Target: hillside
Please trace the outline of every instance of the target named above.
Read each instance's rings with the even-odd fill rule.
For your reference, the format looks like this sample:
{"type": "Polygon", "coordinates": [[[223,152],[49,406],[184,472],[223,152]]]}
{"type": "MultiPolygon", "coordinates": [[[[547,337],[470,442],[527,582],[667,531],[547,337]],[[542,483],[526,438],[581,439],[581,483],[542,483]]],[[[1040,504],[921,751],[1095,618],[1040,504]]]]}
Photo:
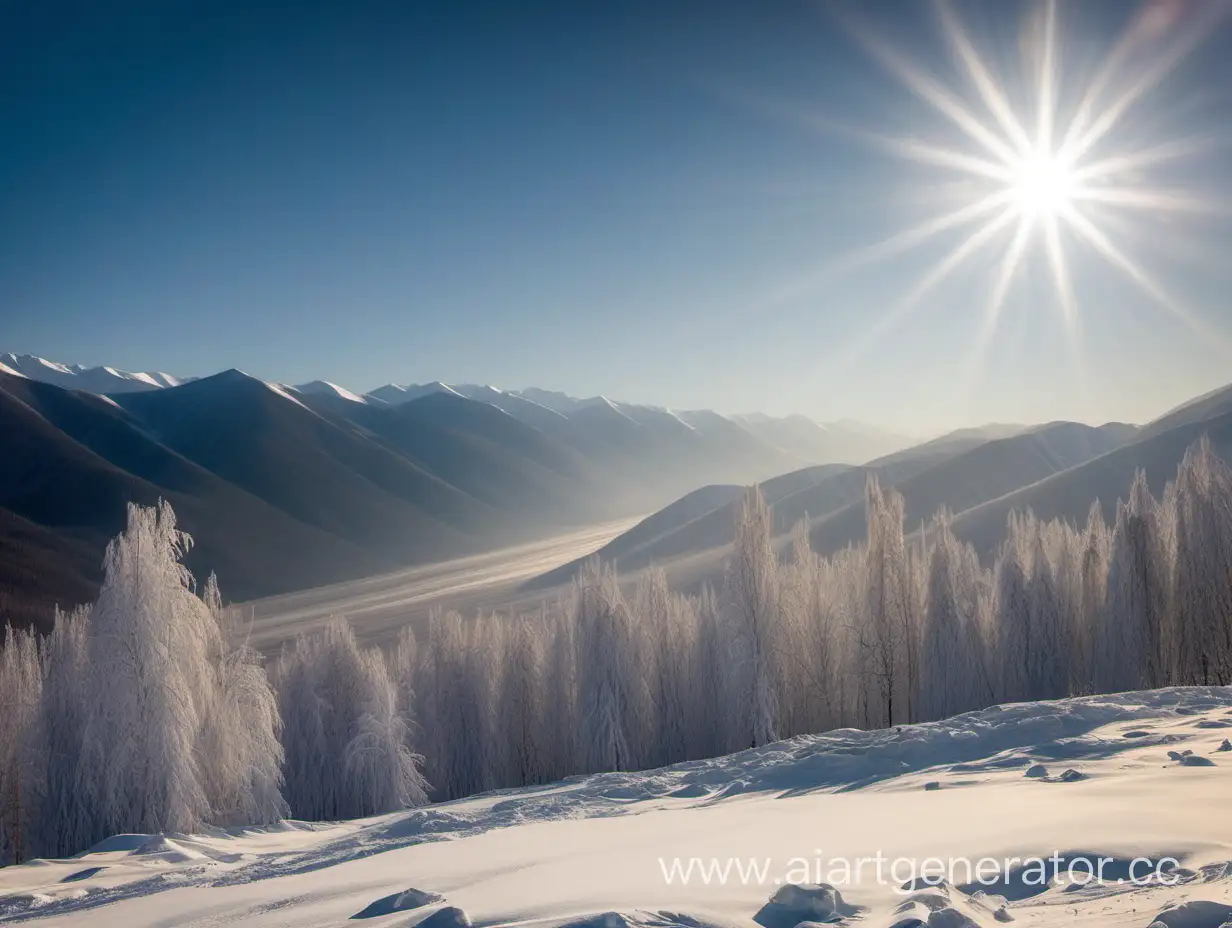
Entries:
{"type": "Polygon", "coordinates": [[[1159,496],[1168,480],[1175,477],[1176,469],[1189,445],[1204,435],[1208,436],[1214,448],[1222,456],[1232,455],[1232,411],[1225,411],[1205,420],[1186,415],[1182,423],[1162,432],[1146,426],[1135,440],[1095,459],[968,510],[954,520],[954,531],[984,552],[997,543],[1004,530],[1006,518],[1011,510],[1029,508],[1042,519],[1063,518],[1081,525],[1093,501],[1099,500],[1106,520],[1114,519],[1117,498],[1124,497],[1137,469],[1144,470],[1153,493],[1159,496]]]}
{"type": "Polygon", "coordinates": [[[0,592],[7,614],[24,623],[44,623],[54,602],[68,607],[94,595],[106,541],[120,531],[128,502],[170,501],[196,542],[188,564],[200,576],[217,571],[229,596],[250,599],[476,553],[657,508],[700,483],[740,483],[787,469],[789,459],[717,414],[694,426],[665,413],[632,417],[607,403],[584,406],[570,418],[528,400],[501,401],[517,413],[443,387],[393,405],[323,381],[285,388],[233,371],[179,385],[162,384],[101,396],[0,370],[0,420],[11,451],[0,465],[0,516],[8,527],[0,551],[0,592]],[[533,416],[556,427],[544,429],[525,421],[533,416]]]}
{"type": "Polygon", "coordinates": [[[27,380],[0,375],[0,427],[12,443],[0,462],[0,507],[21,520],[20,551],[2,557],[5,572],[15,571],[22,560],[36,565],[34,585],[21,585],[27,600],[39,603],[42,612],[55,600],[68,607],[95,593],[106,542],[123,527],[127,502],[149,505],[164,497],[174,505],[182,527],[195,537],[188,565],[202,575],[213,570],[243,598],[275,588],[339,580],[363,571],[378,570],[390,562],[297,521],[160,444],[141,425],[108,400],[27,380]]]}
{"type": "Polygon", "coordinates": [[[992,928],[1002,924],[1111,928],[1218,928],[1232,918],[1231,843],[1226,800],[1232,781],[1226,738],[1232,719],[1232,698],[1227,689],[1194,687],[1001,706],[937,722],[880,731],[838,730],[642,773],[609,773],[491,794],[354,821],[314,824],[299,822],[197,835],[117,835],[74,859],[34,861],[0,870],[0,919],[59,928],[240,924],[263,928],[303,928],[351,923],[446,928],[519,924],[581,928],[780,928],[820,924],[947,928],[992,928]]]}
{"type": "MultiPolygon", "coordinates": [[[[759,486],[771,509],[774,533],[782,537],[803,519],[809,520],[812,546],[821,553],[830,553],[864,537],[864,486],[870,474],[903,493],[907,504],[906,524],[910,528],[930,518],[941,506],[958,513],[1082,463],[1120,445],[1133,428],[1115,424],[1096,428],[1069,422],[1035,427],[1015,426],[962,430],[879,459],[862,468],[836,465],[798,470],[764,482],[759,486]],[[989,439],[999,433],[1010,437],[989,439]]],[[[697,500],[687,496],[645,520],[642,525],[609,543],[596,554],[626,572],[689,558],[686,581],[693,586],[701,579],[715,580],[720,576],[722,550],[733,538],[739,495],[731,491],[726,499],[715,497],[710,510],[701,512],[697,500]]],[[[526,586],[534,590],[569,579],[583,564],[576,561],[549,572],[526,586]]]]}
{"type": "MultiPolygon", "coordinates": [[[[1120,445],[1120,431],[1064,422],[1037,427],[1006,438],[988,441],[939,463],[911,477],[891,482],[905,500],[905,526],[912,531],[943,507],[958,514],[1093,459],[1120,445]]],[[[810,541],[817,552],[827,554],[866,537],[865,506],[860,499],[814,523],[810,531],[810,541]]]]}

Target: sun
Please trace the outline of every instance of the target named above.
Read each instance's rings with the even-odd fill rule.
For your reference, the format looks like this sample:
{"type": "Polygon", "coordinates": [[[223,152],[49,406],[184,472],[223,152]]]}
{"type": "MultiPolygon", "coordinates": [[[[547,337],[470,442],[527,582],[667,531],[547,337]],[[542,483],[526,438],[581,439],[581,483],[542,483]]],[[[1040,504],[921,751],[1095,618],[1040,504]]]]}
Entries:
{"type": "MultiPolygon", "coordinates": [[[[848,354],[864,351],[896,326],[959,268],[979,255],[992,254],[986,294],[962,382],[976,380],[1003,308],[1028,258],[1038,251],[1046,264],[1076,377],[1081,378],[1079,310],[1083,307],[1071,278],[1070,264],[1094,256],[1122,275],[1159,308],[1197,334],[1232,351],[1228,338],[1193,315],[1116,239],[1128,231],[1143,239],[1141,220],[1178,222],[1185,216],[1225,212],[1215,199],[1198,191],[1153,185],[1152,172],[1218,149],[1223,143],[1210,134],[1150,139],[1133,130],[1137,145],[1126,145],[1120,132],[1175,68],[1232,15],[1232,3],[1220,0],[1168,7],[1176,14],[1161,20],[1157,1],[1147,0],[1082,85],[1064,75],[1057,0],[1032,0],[1034,14],[1020,37],[1026,66],[1022,75],[997,75],[972,41],[951,0],[931,0],[947,49],[961,76],[959,85],[948,84],[851,16],[842,19],[865,50],[938,118],[938,136],[898,135],[858,128],[842,130],[889,154],[960,178],[948,208],[883,240],[843,255],[829,266],[844,272],[908,252],[940,237],[958,236],[958,242],[856,339],[848,354]]],[[[816,124],[834,126],[823,116],[816,124]]]]}
{"type": "Polygon", "coordinates": [[[1078,174],[1070,162],[1057,153],[1037,149],[1022,156],[1011,166],[1011,173],[1008,179],[1008,190],[1012,195],[1012,201],[1022,216],[1052,219],[1066,214],[1082,192],[1078,174]]]}

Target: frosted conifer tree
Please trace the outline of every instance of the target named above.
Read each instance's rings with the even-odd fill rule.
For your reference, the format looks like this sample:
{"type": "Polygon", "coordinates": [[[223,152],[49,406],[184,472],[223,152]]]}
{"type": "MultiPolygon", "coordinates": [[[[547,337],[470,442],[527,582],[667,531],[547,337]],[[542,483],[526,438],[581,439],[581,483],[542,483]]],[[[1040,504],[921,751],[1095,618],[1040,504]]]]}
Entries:
{"type": "Polygon", "coordinates": [[[207,776],[199,749],[199,737],[212,696],[211,653],[216,653],[218,629],[206,605],[191,591],[191,576],[180,560],[192,541],[178,530],[171,506],[161,502],[157,508],[129,507],[127,530],[109,545],[105,560],[105,580],[90,617],[85,737],[83,763],[96,773],[88,783],[106,829],[115,832],[192,832],[210,819],[207,776]]]}
{"type": "Polygon", "coordinates": [[[744,743],[756,747],[777,740],[778,709],[776,687],[776,651],[780,620],[779,609],[778,566],[771,543],[771,521],[769,512],[759,488],[755,485],[746,492],[738,512],[733,550],[728,561],[726,579],[727,605],[731,615],[734,642],[741,662],[732,672],[737,675],[745,724],[744,743]]]}
{"type": "Polygon", "coordinates": [[[1214,453],[1206,436],[1189,448],[1179,468],[1175,489],[1176,556],[1175,561],[1175,627],[1169,644],[1175,663],[1176,682],[1191,684],[1232,684],[1232,471],[1214,453]]]}

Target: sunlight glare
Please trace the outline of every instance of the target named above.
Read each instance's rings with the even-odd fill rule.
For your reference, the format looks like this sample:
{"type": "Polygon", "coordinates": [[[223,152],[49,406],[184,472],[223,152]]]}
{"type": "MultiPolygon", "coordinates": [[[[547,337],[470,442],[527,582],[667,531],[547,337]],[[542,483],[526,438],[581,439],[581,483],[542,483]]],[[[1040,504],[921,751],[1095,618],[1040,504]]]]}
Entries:
{"type": "Polygon", "coordinates": [[[898,305],[873,326],[873,335],[899,324],[925,293],[934,289],[977,252],[1003,239],[1000,231],[1017,222],[993,268],[989,294],[973,348],[972,369],[979,369],[1015,280],[1032,250],[1042,253],[1052,279],[1056,307],[1072,352],[1078,352],[1079,302],[1071,277],[1069,249],[1078,244],[1098,256],[1157,304],[1200,336],[1227,344],[1176,301],[1098,224],[1099,213],[1082,211],[1082,204],[1096,204],[1126,217],[1136,211],[1158,221],[1188,214],[1221,212],[1208,194],[1152,186],[1145,172],[1151,167],[1178,162],[1216,147],[1208,136],[1157,139],[1143,148],[1120,148],[1115,130],[1213,29],[1232,12],[1232,0],[1215,0],[1197,7],[1187,23],[1179,19],[1144,33],[1137,16],[1071,110],[1059,101],[1063,52],[1057,0],[1040,0],[1033,34],[1023,35],[1036,51],[1038,64],[1025,75],[1034,99],[1033,112],[1016,112],[1006,88],[974,45],[951,0],[934,0],[942,33],[984,114],[972,108],[961,88],[951,88],[853,18],[845,18],[855,39],[910,92],[965,137],[965,144],[947,144],[919,137],[895,138],[862,132],[878,147],[906,160],[963,176],[967,183],[962,200],[949,210],[850,256],[845,264],[852,267],[902,253],[942,233],[966,234],[960,244],[937,262],[898,305]],[[979,220],[980,224],[970,235],[964,229],[979,220]]]}
{"type": "Polygon", "coordinates": [[[1025,156],[1015,165],[1010,186],[1017,208],[1026,216],[1055,217],[1063,213],[1079,191],[1074,171],[1067,161],[1054,153],[1041,150],[1037,150],[1025,156]]]}

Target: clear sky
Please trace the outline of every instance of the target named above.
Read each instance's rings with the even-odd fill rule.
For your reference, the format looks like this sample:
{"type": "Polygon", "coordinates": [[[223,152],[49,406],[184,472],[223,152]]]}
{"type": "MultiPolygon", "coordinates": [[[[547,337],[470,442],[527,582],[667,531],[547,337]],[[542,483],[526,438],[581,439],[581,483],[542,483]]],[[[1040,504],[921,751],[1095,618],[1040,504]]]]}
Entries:
{"type": "MultiPolygon", "coordinates": [[[[1211,16],[1229,0],[1060,0],[1053,47],[1058,138],[1113,52],[1089,125],[1137,85],[1143,90],[1085,155],[1086,163],[1157,150],[1092,182],[1112,194],[1082,205],[1091,227],[1054,222],[1068,289],[1058,288],[1046,232],[1058,209],[1040,207],[1002,301],[991,299],[1024,210],[970,246],[966,261],[908,305],[910,293],[996,211],[901,250],[871,246],[1006,186],[1004,178],[968,174],[952,155],[995,161],[995,151],[937,106],[937,85],[1002,139],[1007,136],[945,26],[945,9],[930,2],[579,2],[75,2],[0,3],[0,348],[70,362],[201,375],[234,366],[271,380],[331,379],[355,389],[436,379],[551,388],[689,408],[847,416],[921,432],[986,421],[1146,419],[1182,399],[1232,380],[1232,229],[1226,208],[1232,195],[1232,30],[1211,16]],[[881,43],[937,79],[911,91],[881,43]]],[[[953,8],[1033,144],[1046,4],[958,1],[953,8]]],[[[1032,170],[1028,185],[1053,198],[1052,173],[1032,170]]]]}

